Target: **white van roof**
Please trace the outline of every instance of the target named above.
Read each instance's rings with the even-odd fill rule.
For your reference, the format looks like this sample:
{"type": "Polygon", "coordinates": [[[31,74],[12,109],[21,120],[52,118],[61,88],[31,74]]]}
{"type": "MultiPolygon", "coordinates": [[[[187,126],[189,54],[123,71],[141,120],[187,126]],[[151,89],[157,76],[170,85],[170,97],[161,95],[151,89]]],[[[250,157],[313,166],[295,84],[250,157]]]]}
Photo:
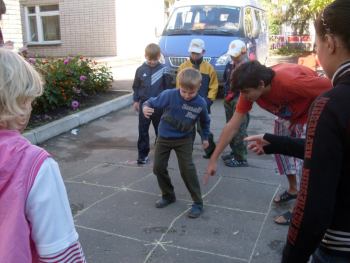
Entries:
{"type": "Polygon", "coordinates": [[[258,0],[176,0],[173,7],[174,8],[182,6],[201,5],[216,5],[233,6],[242,7],[247,5],[256,7],[262,9],[262,8],[258,0]]]}

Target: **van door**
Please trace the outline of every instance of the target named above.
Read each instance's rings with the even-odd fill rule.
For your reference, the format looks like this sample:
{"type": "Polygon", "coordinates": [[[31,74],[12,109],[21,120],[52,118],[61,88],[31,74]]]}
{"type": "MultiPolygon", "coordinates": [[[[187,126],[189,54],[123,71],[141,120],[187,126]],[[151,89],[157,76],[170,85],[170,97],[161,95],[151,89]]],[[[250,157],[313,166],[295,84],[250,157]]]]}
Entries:
{"type": "Polygon", "coordinates": [[[258,59],[260,63],[265,64],[267,59],[268,53],[268,35],[266,21],[263,10],[253,8],[253,16],[255,23],[254,22],[254,26],[253,39],[254,37],[256,43],[256,47],[257,59],[258,59]]]}
{"type": "Polygon", "coordinates": [[[256,58],[256,43],[254,37],[253,39],[254,21],[252,9],[250,6],[244,8],[243,19],[243,28],[244,34],[247,40],[246,43],[247,41],[248,54],[250,58],[251,58],[253,54],[256,58]]]}
{"type": "Polygon", "coordinates": [[[263,12],[262,10],[247,6],[244,10],[244,24],[243,22],[245,36],[249,39],[247,46],[249,54],[251,58],[254,56],[260,63],[265,64],[268,53],[268,38],[266,22],[263,16],[263,12]]]}

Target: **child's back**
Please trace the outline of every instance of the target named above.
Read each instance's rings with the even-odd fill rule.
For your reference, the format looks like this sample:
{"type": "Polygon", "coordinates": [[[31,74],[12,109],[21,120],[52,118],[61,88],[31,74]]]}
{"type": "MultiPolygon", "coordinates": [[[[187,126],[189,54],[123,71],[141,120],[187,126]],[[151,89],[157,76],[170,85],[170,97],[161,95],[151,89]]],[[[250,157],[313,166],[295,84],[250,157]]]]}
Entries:
{"type": "Polygon", "coordinates": [[[42,94],[42,85],[38,73],[22,58],[13,52],[0,48],[0,106],[0,160],[0,254],[1,262],[11,263],[24,262],[63,262],[68,259],[72,262],[86,262],[79,242],[63,181],[57,164],[46,151],[39,147],[33,145],[20,134],[27,125],[32,108],[31,104],[36,97],[42,94]]]}

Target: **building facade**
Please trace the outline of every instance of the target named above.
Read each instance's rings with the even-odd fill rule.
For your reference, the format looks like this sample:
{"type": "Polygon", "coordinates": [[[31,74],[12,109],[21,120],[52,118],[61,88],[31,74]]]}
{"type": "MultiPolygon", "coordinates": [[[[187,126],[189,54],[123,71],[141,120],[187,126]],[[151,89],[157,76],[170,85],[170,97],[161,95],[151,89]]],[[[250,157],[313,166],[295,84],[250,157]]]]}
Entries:
{"type": "Polygon", "coordinates": [[[16,2],[18,7],[16,12],[22,14],[18,26],[22,25],[21,29],[23,37],[23,44],[27,46],[29,52],[41,56],[53,56],[60,57],[70,55],[80,55],[96,57],[107,56],[130,57],[138,57],[143,54],[145,45],[156,41],[156,32],[159,32],[165,23],[165,9],[168,1],[160,0],[146,0],[144,1],[134,0],[24,0],[5,0],[5,3],[16,2]]]}
{"type": "Polygon", "coordinates": [[[5,0],[4,2],[6,6],[6,14],[3,15],[1,21],[1,27],[5,43],[6,42],[12,42],[15,49],[19,49],[24,46],[23,45],[23,35],[21,22],[20,5],[18,0],[5,0]]]}

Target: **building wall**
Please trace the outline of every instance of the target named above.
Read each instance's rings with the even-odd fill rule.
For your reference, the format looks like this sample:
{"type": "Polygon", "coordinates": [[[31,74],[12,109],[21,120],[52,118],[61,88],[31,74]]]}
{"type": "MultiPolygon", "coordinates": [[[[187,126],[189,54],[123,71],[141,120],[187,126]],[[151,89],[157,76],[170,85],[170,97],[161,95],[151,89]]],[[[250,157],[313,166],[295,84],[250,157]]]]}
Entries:
{"type": "Polygon", "coordinates": [[[14,42],[14,48],[17,49],[23,47],[23,42],[21,21],[20,10],[20,6],[18,1],[14,0],[5,0],[4,2],[6,6],[6,14],[2,16],[1,26],[3,35],[4,37],[4,41],[10,41],[14,42]]]}
{"type": "MultiPolygon", "coordinates": [[[[116,33],[115,29],[116,25],[115,0],[27,0],[20,0],[22,7],[22,18],[23,30],[25,33],[24,6],[28,6],[48,4],[59,4],[60,16],[60,22],[61,38],[62,44],[50,45],[46,45],[28,46],[29,51],[40,56],[62,56],[73,55],[96,56],[117,56],[116,33]]],[[[25,41],[26,43],[26,34],[25,41]]]]}
{"type": "Polygon", "coordinates": [[[118,57],[134,57],[143,56],[145,47],[148,43],[157,42],[156,31],[161,32],[164,22],[164,0],[116,0],[116,19],[117,43],[118,57]]]}
{"type": "Polygon", "coordinates": [[[24,36],[24,40],[26,43],[26,36],[24,6],[42,5],[49,4],[59,4],[60,14],[60,22],[61,38],[62,44],[50,45],[28,45],[29,52],[34,53],[40,56],[55,56],[80,55],[97,57],[102,56],[116,56],[122,58],[138,57],[143,56],[145,46],[151,42],[157,42],[156,32],[161,32],[165,21],[164,10],[164,0],[60,0],[20,0],[21,6],[22,21],[24,36]]]}

